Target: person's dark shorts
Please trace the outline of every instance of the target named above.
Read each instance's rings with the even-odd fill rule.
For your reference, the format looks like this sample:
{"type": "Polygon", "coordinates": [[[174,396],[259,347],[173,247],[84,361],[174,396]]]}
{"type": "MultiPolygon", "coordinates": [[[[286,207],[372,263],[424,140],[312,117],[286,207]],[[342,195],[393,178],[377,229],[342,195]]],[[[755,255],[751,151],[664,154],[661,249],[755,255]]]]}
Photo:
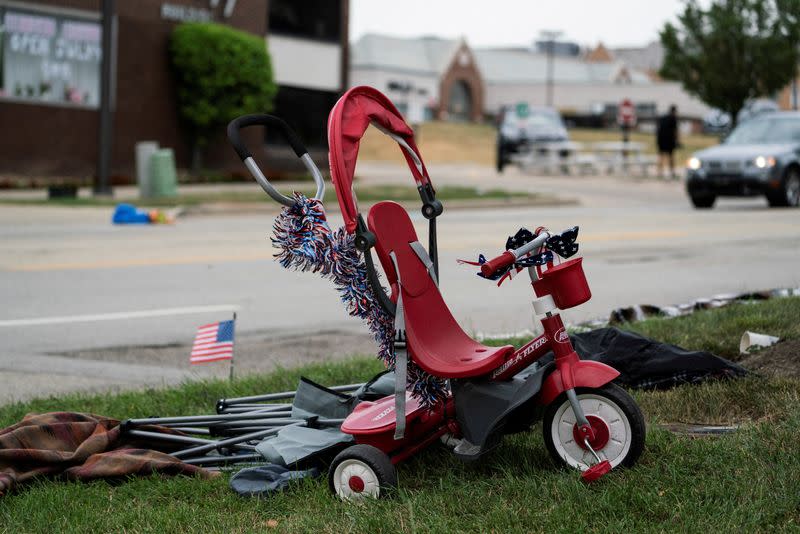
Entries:
{"type": "Polygon", "coordinates": [[[658,151],[661,154],[670,154],[670,155],[674,152],[676,148],[675,144],[671,143],[660,143],[660,141],[657,145],[658,151]]]}

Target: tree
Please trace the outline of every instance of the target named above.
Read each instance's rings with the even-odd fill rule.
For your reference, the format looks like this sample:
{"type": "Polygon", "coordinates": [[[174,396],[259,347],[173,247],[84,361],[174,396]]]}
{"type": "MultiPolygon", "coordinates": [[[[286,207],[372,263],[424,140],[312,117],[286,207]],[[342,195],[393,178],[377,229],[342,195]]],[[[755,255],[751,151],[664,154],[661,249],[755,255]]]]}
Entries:
{"type": "Polygon", "coordinates": [[[270,111],[277,88],[273,80],[270,58],[263,38],[222,25],[211,23],[185,23],[176,27],[171,36],[170,47],[171,60],[177,81],[178,112],[181,118],[188,128],[193,150],[192,166],[195,171],[200,168],[200,155],[203,147],[224,128],[229,121],[243,114],[270,111]]]}
{"type": "Polygon", "coordinates": [[[773,94],[787,85],[796,75],[800,58],[800,0],[714,0],[706,11],[694,0],[688,0],[677,25],[667,23],[659,34],[665,50],[665,58],[660,73],[663,78],[680,81],[685,90],[709,105],[730,113],[734,126],[738,113],[749,99],[773,94]]]}

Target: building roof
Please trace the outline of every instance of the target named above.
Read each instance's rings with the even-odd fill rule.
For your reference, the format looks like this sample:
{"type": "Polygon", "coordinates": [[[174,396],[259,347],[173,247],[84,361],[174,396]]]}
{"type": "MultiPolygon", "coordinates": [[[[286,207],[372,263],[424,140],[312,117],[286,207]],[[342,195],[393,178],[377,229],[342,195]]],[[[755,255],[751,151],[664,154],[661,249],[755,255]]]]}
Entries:
{"type": "Polygon", "coordinates": [[[375,34],[365,34],[351,47],[351,68],[379,68],[385,70],[412,72],[423,74],[441,75],[446,70],[463,41],[454,39],[445,39],[433,36],[425,36],[417,38],[406,38],[375,34]]]}
{"type": "MultiPolygon", "coordinates": [[[[498,84],[527,83],[545,83],[547,79],[547,55],[522,49],[496,48],[482,48],[473,50],[477,63],[486,83],[498,84]]],[[[559,56],[554,58],[554,82],[559,83],[613,83],[622,78],[634,84],[652,84],[650,77],[644,73],[629,67],[621,61],[603,62],[588,62],[582,59],[559,56]]]]}
{"type": "Polygon", "coordinates": [[[601,41],[597,46],[597,47],[589,51],[586,55],[585,60],[588,62],[595,62],[599,63],[612,62],[613,58],[611,52],[606,48],[601,41]]]}
{"type": "Polygon", "coordinates": [[[664,51],[663,47],[659,41],[653,41],[643,47],[616,48],[612,50],[613,57],[618,60],[623,61],[630,66],[636,69],[647,72],[658,72],[663,63],[664,55],[664,51]]]}
{"type": "MultiPolygon", "coordinates": [[[[411,73],[440,77],[452,62],[456,53],[465,42],[461,39],[448,39],[432,36],[408,38],[376,34],[365,34],[351,47],[351,68],[373,68],[388,71],[411,73]]],[[[485,83],[545,83],[547,78],[547,55],[534,51],[529,48],[506,47],[502,48],[481,48],[471,50],[485,83]]],[[[554,60],[554,78],[556,83],[618,83],[647,84],[652,83],[651,77],[626,61],[616,60],[594,62],[578,57],[556,56],[554,60]]]]}

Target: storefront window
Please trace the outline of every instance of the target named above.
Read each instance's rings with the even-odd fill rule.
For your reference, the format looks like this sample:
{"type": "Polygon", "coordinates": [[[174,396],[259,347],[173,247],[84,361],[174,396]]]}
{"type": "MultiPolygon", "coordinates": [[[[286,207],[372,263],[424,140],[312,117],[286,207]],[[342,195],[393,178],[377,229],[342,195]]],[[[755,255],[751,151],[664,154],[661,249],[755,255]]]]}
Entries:
{"type": "Polygon", "coordinates": [[[304,0],[300,3],[296,0],[270,0],[268,4],[269,8],[269,29],[270,33],[300,38],[306,38],[339,43],[341,34],[341,2],[337,0],[304,0]]]}
{"type": "Polygon", "coordinates": [[[62,16],[0,8],[3,23],[2,27],[0,75],[2,79],[0,97],[58,104],[98,107],[101,54],[101,25],[97,22],[62,16]]]}
{"type": "MultiPolygon", "coordinates": [[[[326,117],[339,98],[339,93],[284,86],[280,86],[274,102],[274,108],[273,113],[286,121],[308,147],[327,147],[327,126],[325,120],[320,120],[320,117],[326,117]]],[[[266,142],[270,145],[286,145],[286,141],[282,134],[274,129],[267,129],[266,136],[266,142]]]]}

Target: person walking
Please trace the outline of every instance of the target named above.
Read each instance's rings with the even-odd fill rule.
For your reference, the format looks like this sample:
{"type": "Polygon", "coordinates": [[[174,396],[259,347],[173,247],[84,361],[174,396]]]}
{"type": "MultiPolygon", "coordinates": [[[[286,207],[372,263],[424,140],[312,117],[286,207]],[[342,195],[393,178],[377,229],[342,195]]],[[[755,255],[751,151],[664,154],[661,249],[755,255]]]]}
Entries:
{"type": "Polygon", "coordinates": [[[658,175],[663,176],[662,171],[665,160],[668,162],[671,178],[676,180],[677,176],[675,171],[674,156],[675,149],[679,146],[678,137],[678,132],[677,109],[675,105],[671,105],[667,114],[660,117],[657,124],[656,137],[658,152],[658,175]]]}

